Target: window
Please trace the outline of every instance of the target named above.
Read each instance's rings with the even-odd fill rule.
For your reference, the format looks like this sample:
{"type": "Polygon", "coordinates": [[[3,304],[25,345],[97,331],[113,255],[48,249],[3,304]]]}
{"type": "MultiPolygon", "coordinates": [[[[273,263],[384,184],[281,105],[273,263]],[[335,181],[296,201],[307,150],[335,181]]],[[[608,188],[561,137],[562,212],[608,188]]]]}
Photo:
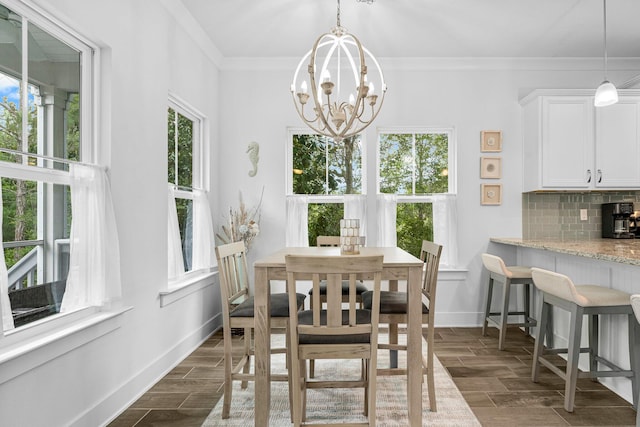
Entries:
{"type": "MultiPolygon", "coordinates": [[[[395,210],[396,224],[388,224],[389,229],[395,229],[397,245],[418,257],[423,239],[435,241],[444,245],[443,238],[451,234],[451,216],[445,213],[454,211],[452,204],[455,200],[455,150],[454,133],[452,129],[428,129],[380,131],[379,135],[378,166],[378,193],[395,195],[394,203],[390,208],[395,210]]],[[[454,257],[449,257],[448,262],[452,262],[454,257]]]]}
{"type": "Polygon", "coordinates": [[[66,32],[20,2],[0,3],[0,35],[2,39],[0,61],[0,179],[3,202],[2,229],[4,261],[6,265],[8,282],[1,284],[3,330],[8,330],[59,313],[64,295],[68,292],[67,275],[69,270],[70,246],[72,177],[69,164],[76,162],[94,163],[91,115],[94,102],[91,87],[94,56],[92,47],[66,32]]]}
{"type": "MultiPolygon", "coordinates": [[[[345,196],[350,195],[359,195],[363,193],[364,183],[362,142],[359,135],[337,142],[328,137],[292,130],[290,134],[290,164],[292,168],[289,174],[289,196],[305,202],[307,213],[307,233],[301,239],[306,245],[315,246],[317,235],[339,235],[339,220],[345,217],[345,196]]],[[[299,221],[302,217],[288,212],[292,221],[299,221]]],[[[291,236],[287,236],[290,243],[291,236]]]]}
{"type": "Polygon", "coordinates": [[[381,193],[386,193],[408,195],[421,195],[435,193],[449,193],[449,161],[448,157],[449,137],[449,132],[417,134],[413,133],[402,134],[380,133],[379,138],[380,157],[379,168],[379,189],[381,193]]]}
{"type": "Polygon", "coordinates": [[[289,129],[288,163],[292,170],[286,174],[288,186],[286,242],[288,246],[315,246],[317,235],[339,235],[338,223],[340,218],[357,218],[361,220],[360,230],[368,245],[399,246],[418,257],[423,238],[443,244],[442,266],[457,267],[455,151],[455,133],[453,128],[415,128],[411,129],[380,129],[377,151],[377,190],[376,201],[375,222],[377,226],[376,240],[367,238],[367,221],[374,221],[373,216],[367,220],[366,170],[364,146],[361,135],[337,144],[331,138],[289,129]]]}
{"type": "Polygon", "coordinates": [[[348,138],[338,143],[327,137],[314,134],[294,134],[292,138],[293,148],[293,194],[326,195],[358,194],[362,193],[362,155],[361,142],[359,136],[348,138]]]}
{"type": "Polygon", "coordinates": [[[179,230],[184,271],[192,271],[192,247],[193,201],[191,192],[194,187],[193,176],[194,121],[187,117],[180,107],[168,107],[168,173],[169,183],[174,185],[175,203],[179,230]]]}
{"type": "Polygon", "coordinates": [[[170,282],[169,287],[173,288],[188,273],[211,267],[213,263],[212,249],[213,241],[213,232],[209,204],[203,186],[204,181],[203,144],[204,117],[175,96],[170,96],[167,119],[168,136],[167,141],[167,167],[169,186],[169,257],[168,277],[170,282]]]}

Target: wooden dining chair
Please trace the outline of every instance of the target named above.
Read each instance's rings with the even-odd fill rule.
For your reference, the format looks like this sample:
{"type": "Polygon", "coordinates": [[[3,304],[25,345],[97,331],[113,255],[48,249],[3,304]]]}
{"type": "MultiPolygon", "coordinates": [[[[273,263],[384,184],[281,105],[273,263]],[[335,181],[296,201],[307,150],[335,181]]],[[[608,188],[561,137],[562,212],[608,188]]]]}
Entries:
{"type": "MultiPolygon", "coordinates": [[[[317,247],[340,247],[340,236],[329,236],[321,235],[316,237],[316,243],[317,247]]],[[[362,303],[362,294],[369,289],[359,280],[356,283],[356,301],[361,307],[362,303]]],[[[327,298],[326,293],[326,282],[321,280],[319,288],[320,302],[322,304],[326,303],[327,298]]],[[[348,288],[348,281],[343,281],[342,292],[342,300],[344,303],[348,302],[349,289],[348,288]]],[[[315,377],[315,360],[309,360],[309,374],[311,378],[315,377]]],[[[313,310],[314,299],[313,294],[314,291],[312,287],[309,291],[310,303],[310,309],[313,310]]]]}
{"type": "Polygon", "coordinates": [[[287,289],[289,294],[290,318],[290,344],[293,417],[294,426],[317,425],[306,421],[307,388],[364,388],[365,392],[364,412],[369,422],[360,424],[349,423],[335,424],[345,426],[366,425],[375,426],[378,323],[380,298],[380,285],[383,263],[383,256],[314,256],[286,255],[287,289]],[[366,370],[358,381],[336,378],[313,380],[307,377],[306,368],[306,359],[365,359],[366,370]],[[298,280],[308,281],[311,277],[315,300],[312,310],[299,311],[292,310],[296,303],[295,294],[298,280]],[[367,311],[356,306],[356,292],[357,274],[373,278],[373,289],[371,293],[371,308],[367,311]],[[326,309],[319,302],[319,289],[321,280],[326,280],[327,296],[326,309]],[[344,306],[342,297],[343,277],[348,277],[348,307],[344,306]]]}
{"type": "MultiPolygon", "coordinates": [[[[255,381],[254,373],[250,372],[250,364],[251,358],[254,354],[252,339],[255,320],[254,315],[254,297],[250,295],[246,254],[246,249],[243,241],[218,246],[215,249],[219,271],[223,319],[224,373],[224,391],[222,415],[223,419],[229,418],[232,393],[232,381],[237,380],[241,381],[241,387],[246,389],[247,381],[255,381]],[[238,363],[233,364],[231,329],[238,328],[244,329],[244,343],[243,352],[238,363]]],[[[271,327],[287,330],[289,321],[289,301],[286,293],[270,294],[271,327]]],[[[306,295],[294,293],[292,297],[294,301],[294,311],[302,309],[306,295]]],[[[285,374],[272,375],[270,380],[279,381],[289,381],[289,375],[285,374]]],[[[286,353],[287,347],[272,349],[271,354],[286,353]]],[[[286,366],[289,367],[289,359],[286,366]]]]}
{"type": "MultiPolygon", "coordinates": [[[[436,413],[437,409],[433,371],[434,328],[435,306],[438,272],[442,246],[423,239],[420,258],[424,263],[422,287],[423,300],[422,309],[422,323],[427,326],[427,342],[426,355],[422,354],[423,373],[427,375],[428,393],[431,411],[436,413]]],[[[390,331],[398,331],[397,324],[408,324],[408,313],[407,300],[408,296],[407,292],[383,291],[380,296],[380,309],[379,324],[389,324],[390,331]]],[[[390,332],[389,343],[378,344],[378,349],[387,349],[392,351],[407,350],[407,344],[397,344],[397,337],[392,337],[390,332]]],[[[391,375],[406,374],[406,368],[400,367],[392,367],[377,370],[379,375],[391,375]]],[[[363,305],[365,309],[371,307],[373,295],[366,291],[363,295],[363,305]]]]}
{"type": "MultiPolygon", "coordinates": [[[[336,247],[340,246],[340,236],[317,236],[316,243],[318,247],[328,247],[326,246],[336,247]]],[[[356,283],[356,302],[360,305],[362,302],[362,293],[366,292],[368,289],[359,279],[356,283]]],[[[319,288],[320,302],[324,304],[327,300],[326,295],[326,285],[324,281],[321,281],[319,288]]],[[[349,293],[348,286],[348,281],[343,281],[342,294],[342,299],[344,303],[348,302],[348,297],[349,293]]],[[[313,309],[314,300],[313,295],[313,288],[309,290],[310,302],[310,308],[313,309]]]]}

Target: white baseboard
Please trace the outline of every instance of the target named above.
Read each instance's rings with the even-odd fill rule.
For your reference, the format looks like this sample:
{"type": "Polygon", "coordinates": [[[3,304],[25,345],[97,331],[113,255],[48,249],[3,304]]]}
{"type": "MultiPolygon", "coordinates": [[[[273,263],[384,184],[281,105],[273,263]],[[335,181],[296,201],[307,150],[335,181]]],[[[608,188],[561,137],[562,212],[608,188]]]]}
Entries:
{"type": "Polygon", "coordinates": [[[435,323],[436,327],[477,327],[482,326],[482,320],[485,313],[477,312],[437,312],[436,310],[435,323]]]}
{"type": "Polygon", "coordinates": [[[141,370],[104,399],[78,416],[70,425],[75,426],[99,425],[106,426],[144,394],[186,357],[196,349],[215,332],[222,327],[222,315],[218,314],[209,320],[157,358],[151,361],[145,368],[141,370]]]}

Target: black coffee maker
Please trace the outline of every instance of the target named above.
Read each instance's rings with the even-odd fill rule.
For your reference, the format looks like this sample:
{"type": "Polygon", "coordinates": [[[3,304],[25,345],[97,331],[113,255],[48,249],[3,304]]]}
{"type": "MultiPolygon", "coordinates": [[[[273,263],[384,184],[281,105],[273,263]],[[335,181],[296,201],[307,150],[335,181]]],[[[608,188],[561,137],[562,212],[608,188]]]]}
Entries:
{"type": "Polygon", "coordinates": [[[630,232],[634,233],[637,239],[638,238],[640,237],[640,211],[636,210],[632,216],[630,218],[630,232]]]}
{"type": "Polygon", "coordinates": [[[635,233],[631,232],[630,226],[631,222],[631,218],[634,213],[634,205],[630,202],[619,202],[615,203],[607,203],[601,205],[602,221],[602,238],[613,238],[622,239],[635,238],[635,233]]]}

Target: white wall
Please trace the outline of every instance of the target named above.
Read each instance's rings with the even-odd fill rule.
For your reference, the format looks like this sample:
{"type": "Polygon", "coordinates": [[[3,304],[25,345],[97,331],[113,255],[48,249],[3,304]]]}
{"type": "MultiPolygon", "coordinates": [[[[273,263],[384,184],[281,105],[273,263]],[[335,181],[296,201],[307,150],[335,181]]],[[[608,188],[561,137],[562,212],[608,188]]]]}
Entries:
{"type": "MultiPolygon", "coordinates": [[[[401,60],[381,60],[388,88],[383,108],[375,123],[366,130],[367,192],[375,195],[375,167],[376,127],[407,126],[454,126],[457,132],[458,171],[459,267],[468,270],[465,281],[458,275],[440,274],[436,322],[440,326],[479,325],[485,279],[479,254],[487,250],[490,236],[521,237],[522,211],[522,150],[519,99],[535,88],[595,88],[601,81],[600,61],[560,60],[535,61],[483,60],[458,60],[445,58],[410,62],[401,60]],[[503,186],[503,201],[501,206],[480,206],[480,184],[497,182],[479,179],[480,157],[486,154],[480,153],[480,134],[481,130],[503,130],[503,175],[499,181],[503,186]]],[[[263,185],[265,189],[261,229],[250,257],[255,259],[285,244],[285,174],[290,173],[285,157],[287,127],[305,127],[294,108],[289,90],[297,59],[291,58],[277,63],[239,60],[226,62],[221,75],[221,94],[225,104],[220,113],[221,155],[220,173],[229,184],[221,188],[221,206],[237,206],[237,190],[242,190],[246,202],[256,201],[263,185]],[[245,151],[249,141],[259,141],[261,157],[259,174],[254,178],[248,177],[249,164],[245,151]]],[[[376,242],[375,202],[368,205],[369,221],[368,240],[376,242]]],[[[611,77],[615,81],[626,81],[638,72],[620,71],[611,77]]]]}
{"type": "MultiPolygon", "coordinates": [[[[120,243],[123,298],[123,305],[132,308],[122,316],[117,329],[39,366],[0,385],[0,426],[96,426],[104,424],[129,405],[202,342],[215,329],[219,289],[215,284],[160,308],[159,291],[167,282],[167,182],[166,143],[167,101],[169,91],[186,101],[210,119],[210,158],[217,158],[218,99],[219,71],[213,61],[178,23],[174,11],[170,12],[164,6],[176,3],[147,0],[38,0],[37,4],[83,36],[103,47],[102,74],[105,86],[101,89],[102,125],[101,150],[107,153],[120,243]]],[[[212,188],[211,203],[217,203],[217,173],[215,168],[208,186],[212,188]]],[[[50,348],[46,347],[33,353],[48,353],[50,348]]]]}

